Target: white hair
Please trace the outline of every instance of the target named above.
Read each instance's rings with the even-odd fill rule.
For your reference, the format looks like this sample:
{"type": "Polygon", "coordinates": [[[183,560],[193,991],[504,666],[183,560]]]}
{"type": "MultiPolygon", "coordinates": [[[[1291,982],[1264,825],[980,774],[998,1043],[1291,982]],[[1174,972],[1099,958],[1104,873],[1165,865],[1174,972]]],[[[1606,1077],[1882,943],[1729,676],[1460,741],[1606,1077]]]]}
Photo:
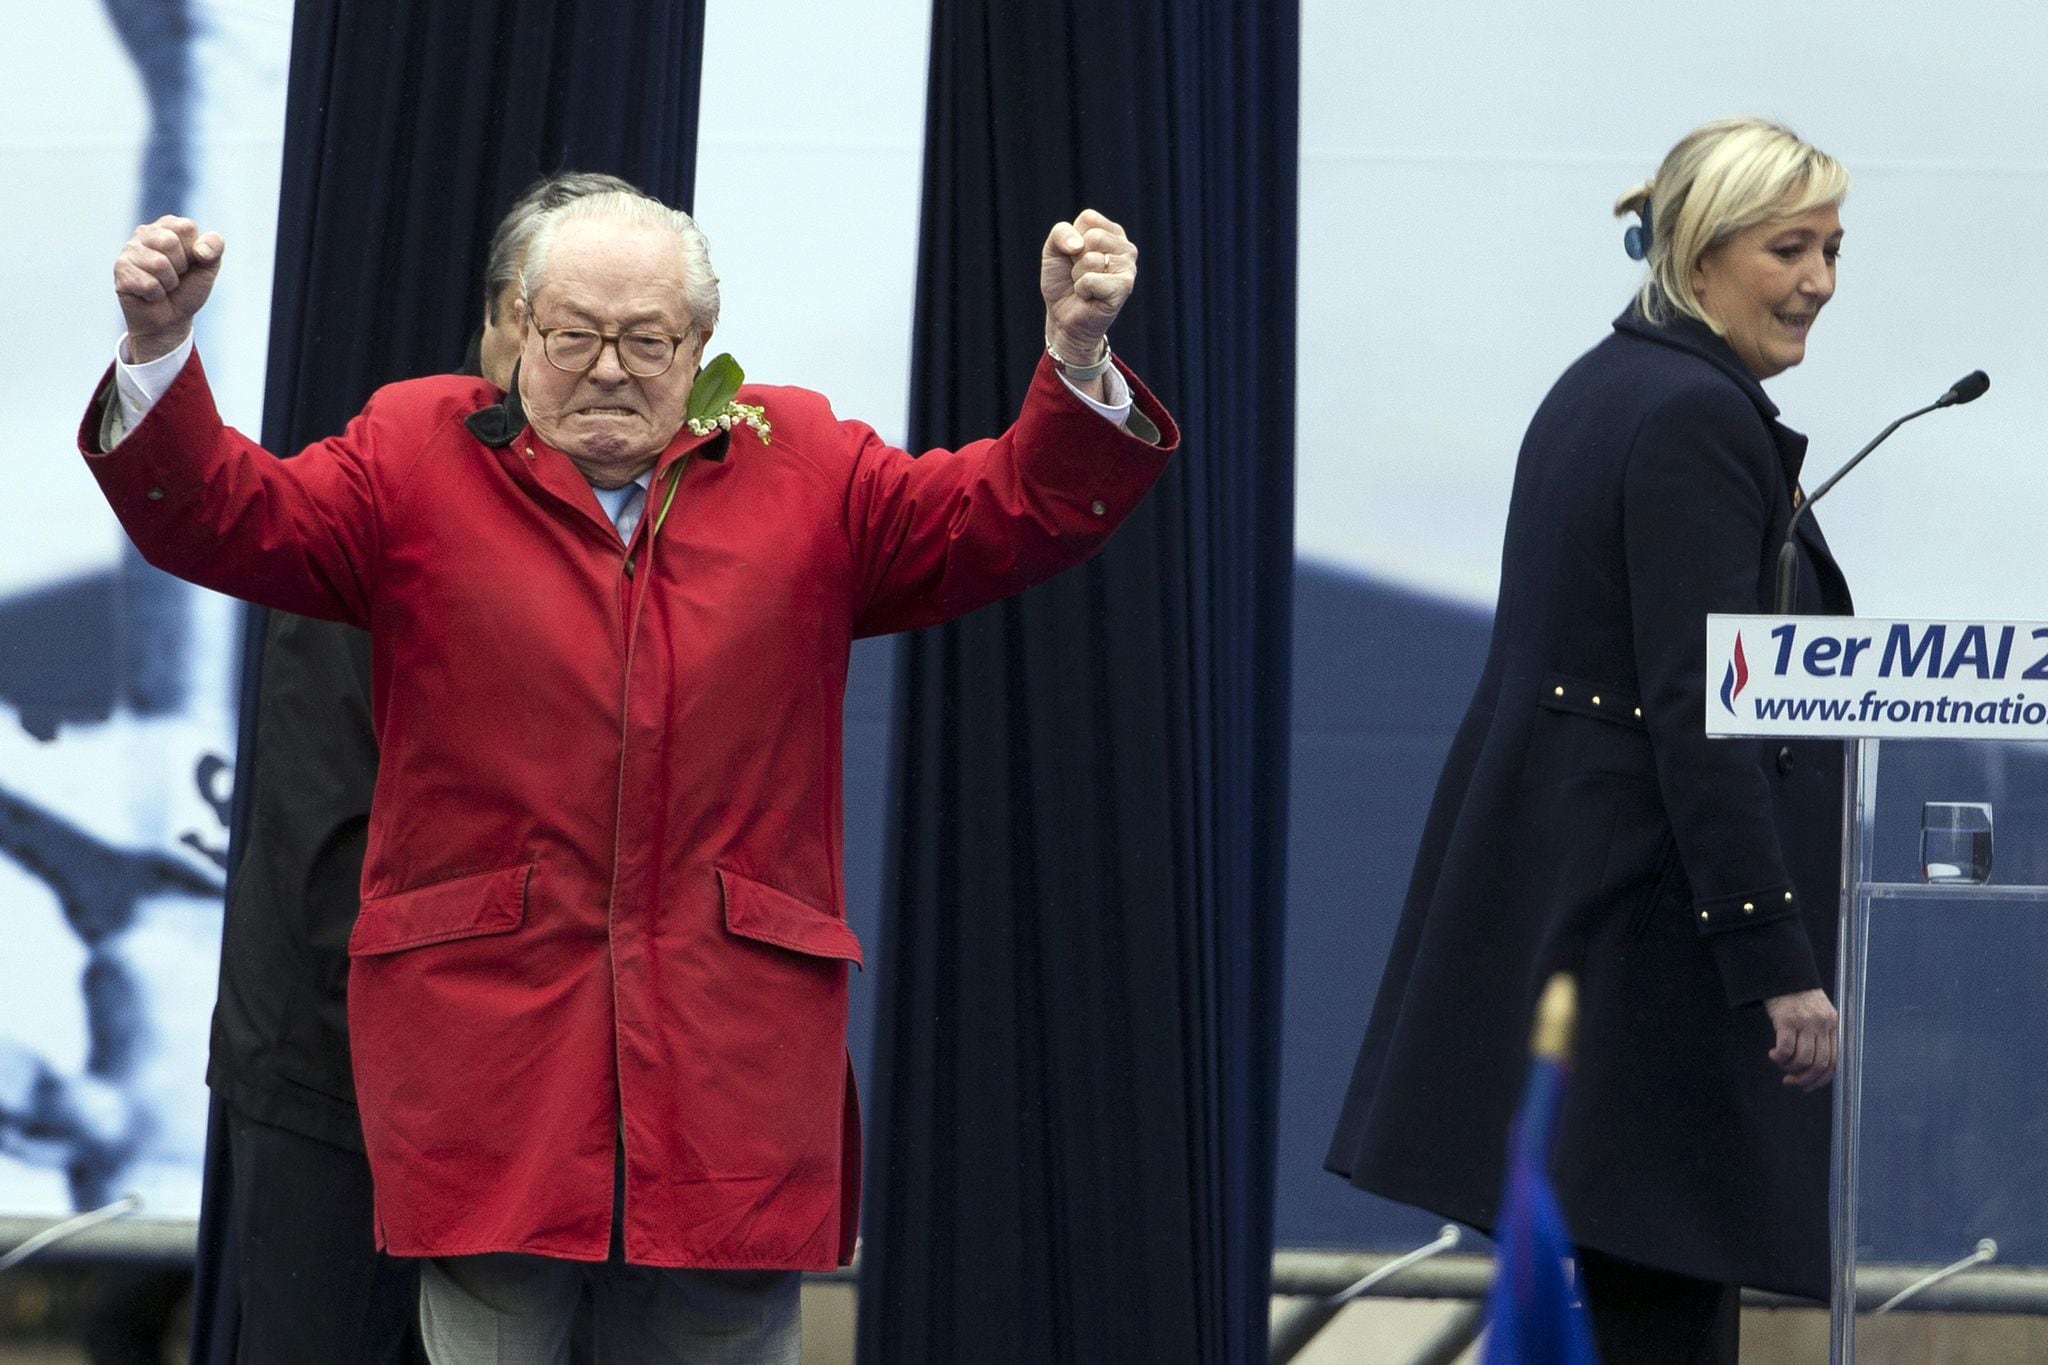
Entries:
{"type": "Polygon", "coordinates": [[[544,282],[547,260],[559,229],[566,223],[582,221],[617,223],[657,228],[674,234],[681,255],[684,278],[683,306],[693,330],[707,334],[715,327],[720,312],[718,280],[710,265],[707,239],[689,215],[643,195],[620,192],[588,194],[546,212],[535,229],[520,272],[522,289],[530,300],[544,282]]]}

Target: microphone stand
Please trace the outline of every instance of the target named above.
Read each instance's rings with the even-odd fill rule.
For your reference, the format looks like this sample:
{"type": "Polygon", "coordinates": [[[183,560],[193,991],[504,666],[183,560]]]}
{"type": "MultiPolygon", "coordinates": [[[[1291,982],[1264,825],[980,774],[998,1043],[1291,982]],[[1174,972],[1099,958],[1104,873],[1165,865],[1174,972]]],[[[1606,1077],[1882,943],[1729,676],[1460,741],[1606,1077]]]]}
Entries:
{"type": "Polygon", "coordinates": [[[1980,369],[1960,380],[1934,402],[1894,420],[1876,437],[1853,456],[1795,509],[1779,552],[1774,599],[1774,614],[1783,616],[1791,612],[1796,592],[1796,530],[1800,520],[1815,503],[1903,424],[1932,411],[1973,401],[1988,390],[1989,378],[1980,369]]]}
{"type": "Polygon", "coordinates": [[[1800,520],[1817,500],[1828,491],[1901,426],[1911,420],[1949,404],[1939,400],[1895,420],[1800,503],[1792,518],[1778,556],[1774,614],[1785,615],[1791,612],[1796,591],[1796,529],[1800,520]]]}

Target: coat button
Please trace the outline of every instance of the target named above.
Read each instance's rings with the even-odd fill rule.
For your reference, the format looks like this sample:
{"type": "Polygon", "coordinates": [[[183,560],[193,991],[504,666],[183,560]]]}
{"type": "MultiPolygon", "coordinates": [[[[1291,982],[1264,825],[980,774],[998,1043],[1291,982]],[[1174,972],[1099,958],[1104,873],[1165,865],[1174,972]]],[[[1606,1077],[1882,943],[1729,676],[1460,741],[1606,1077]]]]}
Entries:
{"type": "Polygon", "coordinates": [[[1091,502],[1091,512],[1097,517],[1105,516],[1108,510],[1105,502],[1099,499],[1091,502]]]}
{"type": "Polygon", "coordinates": [[[1793,771],[1795,764],[1794,754],[1791,746],[1785,745],[1778,750],[1775,761],[1777,770],[1782,777],[1788,775],[1793,771]]]}
{"type": "Polygon", "coordinates": [[[151,487],[146,493],[147,498],[152,501],[161,501],[165,495],[162,487],[151,487]]]}
{"type": "Polygon", "coordinates": [[[633,578],[635,573],[635,562],[633,557],[629,556],[624,560],[624,574],[629,579],[633,578]]]}

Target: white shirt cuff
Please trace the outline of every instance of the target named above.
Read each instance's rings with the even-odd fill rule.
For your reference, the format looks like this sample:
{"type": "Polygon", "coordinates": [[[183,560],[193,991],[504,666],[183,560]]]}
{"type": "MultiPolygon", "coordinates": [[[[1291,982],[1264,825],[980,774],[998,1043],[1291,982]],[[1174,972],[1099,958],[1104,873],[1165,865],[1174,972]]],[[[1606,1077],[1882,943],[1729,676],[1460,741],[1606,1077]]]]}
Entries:
{"type": "Polygon", "coordinates": [[[1063,372],[1056,371],[1070,390],[1095,413],[1121,427],[1127,424],[1133,407],[1133,399],[1127,382],[1120,372],[1113,366],[1104,373],[1107,402],[1098,401],[1078,388],[1063,372]]]}
{"type": "Polygon", "coordinates": [[[194,337],[189,333],[184,341],[170,352],[154,360],[132,364],[123,358],[129,347],[125,335],[117,346],[114,378],[116,402],[108,406],[101,433],[101,449],[109,451],[142,421],[147,413],[169,388],[194,351],[194,337]]]}

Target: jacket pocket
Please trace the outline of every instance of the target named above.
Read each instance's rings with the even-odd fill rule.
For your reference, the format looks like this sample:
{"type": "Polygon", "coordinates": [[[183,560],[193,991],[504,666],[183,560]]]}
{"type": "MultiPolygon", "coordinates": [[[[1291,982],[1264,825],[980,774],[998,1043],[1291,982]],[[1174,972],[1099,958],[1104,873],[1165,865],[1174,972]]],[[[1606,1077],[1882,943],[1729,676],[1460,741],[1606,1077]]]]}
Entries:
{"type": "Polygon", "coordinates": [[[864,966],[859,940],[842,919],[805,901],[719,865],[714,869],[720,883],[726,928],[735,935],[815,957],[842,959],[864,966]]]}
{"type": "Polygon", "coordinates": [[[1552,674],[1545,678],[1530,721],[1519,786],[1526,791],[1598,774],[1653,782],[1655,763],[1650,737],[1635,697],[1552,674]]]}
{"type": "Polygon", "coordinates": [[[364,901],[348,945],[351,958],[390,953],[434,943],[511,932],[523,923],[532,862],[491,871],[461,876],[364,901]]]}
{"type": "Polygon", "coordinates": [[[1575,714],[1637,731],[1647,731],[1640,700],[1616,689],[1588,683],[1562,674],[1553,673],[1545,676],[1538,698],[1538,705],[1547,710],[1575,714]]]}

